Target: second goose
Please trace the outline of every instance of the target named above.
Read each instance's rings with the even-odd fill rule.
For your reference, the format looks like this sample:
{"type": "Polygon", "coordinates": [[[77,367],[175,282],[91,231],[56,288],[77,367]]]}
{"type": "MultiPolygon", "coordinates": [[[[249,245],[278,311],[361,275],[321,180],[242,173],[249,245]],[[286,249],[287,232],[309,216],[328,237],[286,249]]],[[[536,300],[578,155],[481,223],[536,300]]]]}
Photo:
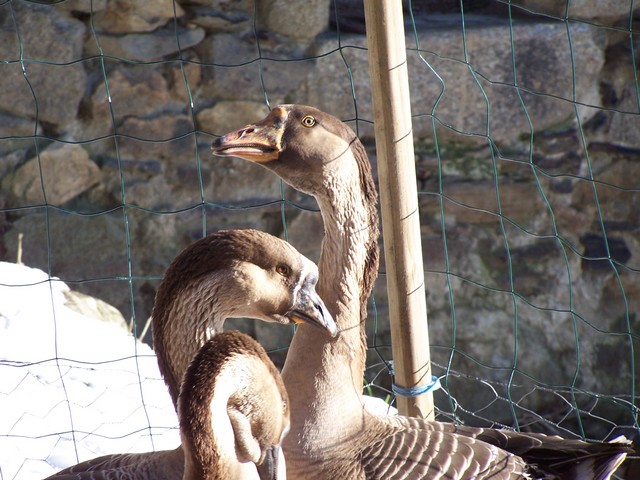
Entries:
{"type": "MultiPolygon", "coordinates": [[[[270,322],[312,324],[326,331],[315,330],[319,336],[336,335],[336,325],[326,306],[315,290],[318,274],[317,266],[283,240],[260,231],[248,229],[219,231],[195,242],[183,250],[169,266],[158,290],[153,311],[154,344],[159,364],[175,405],[177,404],[181,381],[189,364],[202,345],[221,331],[226,317],[251,317],[270,322]]],[[[184,453],[182,447],[168,451],[109,455],[86,461],[57,473],[49,478],[59,480],[165,480],[182,478],[184,467],[184,453]]]]}

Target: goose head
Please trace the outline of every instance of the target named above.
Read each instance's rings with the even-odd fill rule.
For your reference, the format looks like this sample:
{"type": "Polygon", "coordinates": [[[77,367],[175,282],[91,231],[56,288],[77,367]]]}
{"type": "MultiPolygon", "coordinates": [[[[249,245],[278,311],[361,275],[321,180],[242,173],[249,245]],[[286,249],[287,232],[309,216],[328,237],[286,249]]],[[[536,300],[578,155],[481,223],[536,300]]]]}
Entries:
{"type": "Polygon", "coordinates": [[[152,314],[154,346],[160,367],[175,405],[182,376],[195,352],[207,339],[219,332],[225,319],[231,317],[243,317],[283,324],[301,323],[313,325],[335,336],[338,330],[331,315],[315,289],[318,279],[318,267],[284,241],[266,233],[251,229],[220,231],[198,240],[183,250],[170,265],[158,289],[152,314]]]}
{"type": "Polygon", "coordinates": [[[351,318],[359,317],[362,321],[366,316],[366,304],[377,276],[379,257],[377,241],[379,231],[377,205],[377,192],[370,163],[363,145],[350,127],[332,115],[309,106],[294,104],[278,105],[263,119],[220,137],[212,143],[212,154],[220,156],[235,156],[258,164],[274,172],[294,188],[315,197],[320,207],[325,229],[325,237],[319,263],[322,278],[318,289],[329,304],[342,332],[352,326],[351,318]],[[359,308],[360,316],[352,313],[359,308]]]}
{"type": "Polygon", "coordinates": [[[212,153],[219,156],[235,156],[257,163],[273,171],[294,188],[308,194],[321,197],[337,186],[335,182],[352,172],[358,176],[359,170],[363,168],[370,172],[370,166],[363,147],[353,130],[334,116],[309,106],[289,104],[277,106],[262,120],[220,137],[212,143],[212,153]]]}
{"type": "Polygon", "coordinates": [[[218,479],[283,478],[284,464],[280,446],[289,429],[289,407],[287,393],[279,373],[260,345],[250,337],[237,331],[219,333],[203,345],[193,359],[184,375],[178,402],[178,414],[185,458],[184,479],[218,479]]]}
{"type": "MultiPolygon", "coordinates": [[[[170,265],[158,290],[153,310],[154,328],[163,324],[162,320],[174,309],[188,308],[216,310],[217,316],[234,317],[248,317],[281,324],[306,323],[319,327],[335,337],[336,331],[335,323],[315,289],[318,279],[318,267],[283,240],[263,232],[250,229],[218,231],[193,243],[182,251],[170,265]],[[197,291],[202,291],[204,298],[197,298],[197,291]],[[205,291],[210,285],[212,290],[205,291]]],[[[183,312],[191,316],[198,312],[193,310],[183,312]]],[[[207,320],[214,312],[205,312],[204,316],[207,320]]]]}

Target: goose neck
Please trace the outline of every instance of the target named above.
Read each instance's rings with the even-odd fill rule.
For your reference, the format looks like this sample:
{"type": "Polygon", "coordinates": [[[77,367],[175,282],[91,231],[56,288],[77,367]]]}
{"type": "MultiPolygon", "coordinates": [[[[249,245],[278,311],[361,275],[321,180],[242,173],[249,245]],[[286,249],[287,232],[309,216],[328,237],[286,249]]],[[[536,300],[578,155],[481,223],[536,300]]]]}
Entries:
{"type": "Polygon", "coordinates": [[[217,300],[217,289],[213,288],[209,290],[201,284],[193,287],[188,287],[184,293],[176,296],[167,311],[161,313],[158,319],[154,318],[154,348],[157,355],[160,368],[175,406],[177,402],[182,377],[195,353],[207,340],[223,330],[223,326],[227,315],[220,307],[217,300]]]}
{"type": "Polygon", "coordinates": [[[234,435],[232,427],[226,412],[226,406],[233,389],[234,378],[222,369],[216,379],[215,383],[208,392],[209,398],[203,398],[198,395],[188,400],[187,408],[182,408],[180,418],[182,442],[185,459],[185,466],[183,480],[211,480],[221,478],[242,478],[231,474],[236,468],[230,459],[235,458],[235,450],[225,449],[225,445],[234,445],[234,435]]]}

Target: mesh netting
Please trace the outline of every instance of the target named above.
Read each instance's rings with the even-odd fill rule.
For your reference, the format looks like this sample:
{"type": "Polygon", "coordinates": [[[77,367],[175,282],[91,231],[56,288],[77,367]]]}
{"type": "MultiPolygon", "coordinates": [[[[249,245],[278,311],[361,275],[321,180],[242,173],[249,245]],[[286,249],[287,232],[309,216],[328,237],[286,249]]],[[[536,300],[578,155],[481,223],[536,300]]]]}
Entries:
{"type": "MultiPolygon", "coordinates": [[[[47,274],[8,273],[0,282],[0,314],[8,331],[23,310],[38,322],[20,325],[18,337],[5,336],[0,353],[0,404],[12,409],[0,431],[0,478],[30,478],[54,473],[65,451],[77,462],[108,451],[140,451],[173,447],[178,440],[170,402],[150,348],[132,338],[150,342],[147,320],[163,270],[182,247],[209,232],[228,227],[256,227],[281,236],[316,261],[323,231],[316,201],[287,187],[270,173],[236,159],[211,160],[209,146],[215,137],[262,116],[277,103],[308,103],[335,114],[357,131],[375,163],[364,19],[359,2],[333,2],[322,33],[280,32],[262,19],[267,15],[259,1],[210,6],[203,2],[168,3],[168,10],[141,15],[147,4],[130,2],[130,23],[109,19],[105,2],[7,2],[0,3],[0,77],[0,228],[5,235],[0,250],[4,260],[39,268],[47,274]],[[62,326],[61,315],[97,315],[70,307],[81,291],[116,305],[133,337],[126,337],[121,326],[85,327],[77,317],[62,326]],[[114,344],[109,356],[97,356],[97,344],[114,344]],[[114,403],[127,404],[127,413],[108,413],[114,403]],[[73,381],[86,385],[86,390],[70,389],[73,381]]],[[[600,440],[637,435],[636,378],[640,281],[638,227],[640,200],[640,127],[633,3],[603,19],[586,17],[568,2],[558,11],[536,2],[485,1],[433,5],[429,2],[405,3],[406,29],[433,370],[443,387],[435,392],[438,419],[600,440]]],[[[384,263],[370,303],[365,392],[394,403],[384,263]]],[[[281,365],[292,330],[233,320],[229,325],[257,335],[281,365]]],[[[305,17],[293,3],[285,9],[283,29],[305,17]]]]}

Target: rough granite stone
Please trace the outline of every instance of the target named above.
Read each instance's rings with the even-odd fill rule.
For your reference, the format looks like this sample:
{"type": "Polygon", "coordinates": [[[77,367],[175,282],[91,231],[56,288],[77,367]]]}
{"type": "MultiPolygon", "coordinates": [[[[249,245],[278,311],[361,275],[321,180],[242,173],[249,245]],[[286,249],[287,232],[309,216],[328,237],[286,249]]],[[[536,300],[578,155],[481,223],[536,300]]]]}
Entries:
{"type": "Polygon", "coordinates": [[[106,7],[93,15],[93,22],[98,31],[114,34],[122,34],[136,32],[151,32],[173,20],[175,16],[180,19],[184,14],[184,9],[178,4],[170,0],[155,0],[151,2],[144,0],[109,0],[106,7]]]}
{"type": "Polygon", "coordinates": [[[87,28],[83,22],[69,17],[62,12],[30,2],[11,2],[0,6],[0,72],[3,88],[0,88],[0,111],[63,126],[71,122],[77,113],[79,104],[85,93],[87,76],[81,62],[76,64],[82,57],[82,42],[87,28]]]}
{"type": "Polygon", "coordinates": [[[10,180],[11,191],[16,200],[18,205],[43,204],[62,205],[74,198],[98,183],[101,179],[100,169],[89,157],[86,151],[80,145],[66,144],[50,147],[40,153],[39,157],[32,158],[18,169],[10,180]]]}

